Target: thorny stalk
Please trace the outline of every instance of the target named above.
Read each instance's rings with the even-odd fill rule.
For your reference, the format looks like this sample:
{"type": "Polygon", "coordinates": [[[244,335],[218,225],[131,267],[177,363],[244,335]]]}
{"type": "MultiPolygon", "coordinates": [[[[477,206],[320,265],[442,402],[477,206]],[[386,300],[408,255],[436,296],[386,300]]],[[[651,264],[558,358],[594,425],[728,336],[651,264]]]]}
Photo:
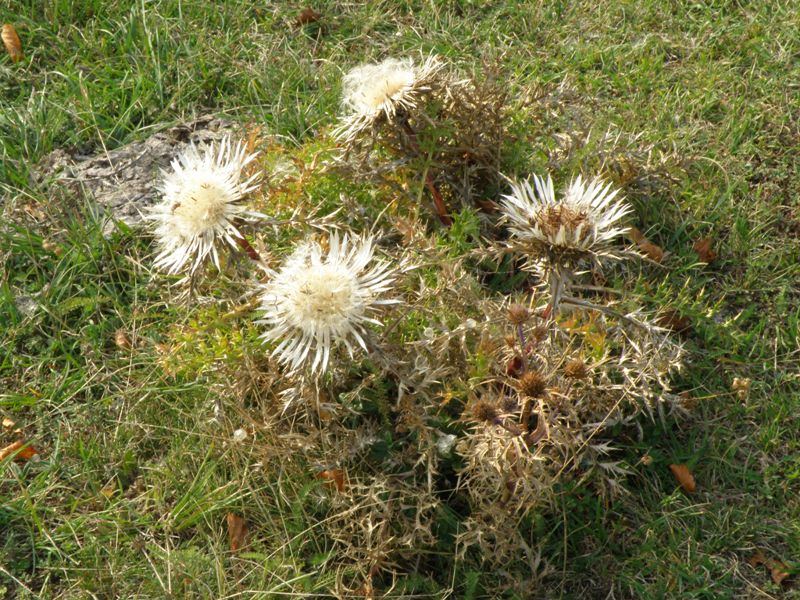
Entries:
{"type": "MultiPolygon", "coordinates": [[[[425,172],[425,184],[431,194],[436,210],[437,215],[442,224],[448,227],[452,225],[452,220],[447,213],[446,205],[429,172],[425,172]]],[[[422,152],[415,132],[405,115],[398,115],[397,121],[403,130],[413,151],[420,157],[422,152]]]]}

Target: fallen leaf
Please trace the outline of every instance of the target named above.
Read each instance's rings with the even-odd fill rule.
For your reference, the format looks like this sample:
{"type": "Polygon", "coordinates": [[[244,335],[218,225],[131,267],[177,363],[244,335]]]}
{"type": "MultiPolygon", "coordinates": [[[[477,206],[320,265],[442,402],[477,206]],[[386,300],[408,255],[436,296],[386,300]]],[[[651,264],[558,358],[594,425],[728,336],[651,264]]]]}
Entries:
{"type": "Polygon", "coordinates": [[[115,341],[116,345],[119,349],[126,350],[131,349],[132,345],[129,337],[125,329],[121,328],[116,330],[115,335],[115,341]]]}
{"type": "Polygon", "coordinates": [[[16,424],[14,421],[7,417],[3,417],[2,422],[2,424],[3,428],[8,429],[14,428],[16,424]]]}
{"type": "Polygon", "coordinates": [[[709,238],[702,238],[694,242],[693,249],[698,255],[700,262],[707,263],[707,264],[713,262],[717,257],[717,253],[712,248],[713,241],[709,238]]]}
{"type": "Polygon", "coordinates": [[[7,52],[13,62],[17,62],[24,58],[21,41],[14,27],[10,24],[4,24],[2,28],[1,36],[7,52]]]}
{"type": "Polygon", "coordinates": [[[780,585],[789,575],[788,568],[783,562],[776,560],[770,560],[765,564],[770,570],[770,574],[773,581],[776,585],[780,585]]]}
{"type": "Polygon", "coordinates": [[[248,130],[246,145],[247,150],[247,154],[254,154],[259,146],[261,145],[261,139],[262,129],[260,125],[251,124],[248,130]]]}
{"type": "Polygon", "coordinates": [[[692,326],[689,319],[673,309],[666,309],[659,314],[656,318],[656,323],[660,326],[671,330],[678,333],[684,333],[691,330],[692,326]]]}
{"type": "Polygon", "coordinates": [[[20,440],[11,444],[0,450],[0,462],[9,456],[14,455],[14,461],[25,461],[30,460],[33,456],[38,454],[38,451],[33,447],[20,440]]]}
{"type": "Polygon", "coordinates": [[[688,410],[693,410],[697,407],[698,399],[694,397],[692,397],[688,391],[683,391],[678,395],[681,400],[681,406],[688,410]]]}
{"type": "Polygon", "coordinates": [[[630,238],[634,241],[642,252],[650,259],[660,264],[666,256],[666,252],[659,246],[653,243],[645,237],[641,231],[635,227],[631,227],[628,234],[630,238]]]}
{"type": "Polygon", "coordinates": [[[696,481],[686,465],[680,464],[670,464],[669,467],[674,476],[678,482],[685,491],[691,493],[696,491],[696,481]]]}
{"type": "Polygon", "coordinates": [[[322,18],[322,14],[309,7],[307,7],[300,12],[296,18],[295,23],[297,27],[301,27],[307,24],[318,22],[322,18]]]}
{"type": "Polygon", "coordinates": [[[100,492],[101,495],[108,499],[111,499],[117,491],[117,487],[113,484],[109,484],[101,489],[100,492]]]}
{"type": "Polygon", "coordinates": [[[333,482],[338,492],[344,492],[345,487],[344,476],[344,472],[340,469],[330,469],[328,470],[324,470],[317,474],[317,478],[323,480],[330,482],[333,482]]]}
{"type": "Polygon", "coordinates": [[[761,550],[759,550],[747,560],[748,564],[753,567],[756,567],[765,563],[767,559],[761,550]]]}
{"type": "Polygon", "coordinates": [[[736,377],[733,381],[731,386],[733,391],[735,391],[740,401],[746,401],[749,395],[752,380],[748,378],[740,378],[736,377]]]}
{"type": "Polygon", "coordinates": [[[781,561],[769,558],[764,554],[762,550],[757,550],[756,553],[747,560],[748,564],[754,568],[764,564],[770,571],[770,575],[773,581],[776,585],[780,585],[790,574],[787,565],[781,561]]]}
{"type": "Polygon", "coordinates": [[[248,529],[246,522],[242,517],[232,513],[227,513],[226,518],[228,529],[229,542],[232,551],[236,552],[242,549],[246,544],[246,540],[248,529]]]}

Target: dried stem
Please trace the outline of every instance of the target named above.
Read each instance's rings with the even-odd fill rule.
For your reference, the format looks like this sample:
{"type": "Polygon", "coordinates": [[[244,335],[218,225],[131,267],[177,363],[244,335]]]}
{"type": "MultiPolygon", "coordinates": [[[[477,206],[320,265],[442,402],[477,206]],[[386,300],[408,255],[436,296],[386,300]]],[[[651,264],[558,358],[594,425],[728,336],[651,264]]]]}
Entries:
{"type": "Polygon", "coordinates": [[[656,328],[648,324],[618,312],[606,306],[594,304],[592,302],[568,296],[561,296],[561,302],[600,312],[612,317],[643,329],[647,331],[652,331],[656,328]]]}
{"type": "MultiPolygon", "coordinates": [[[[432,177],[429,172],[425,172],[425,184],[431,194],[436,210],[437,215],[442,224],[446,226],[452,225],[452,220],[447,213],[446,205],[440,193],[436,187],[432,177]]],[[[409,143],[416,154],[421,156],[422,152],[415,132],[405,116],[399,116],[398,122],[406,135],[409,143]]]]}
{"type": "Polygon", "coordinates": [[[261,264],[262,262],[261,257],[244,236],[239,237],[235,237],[236,241],[248,256],[251,259],[255,262],[261,264]]]}

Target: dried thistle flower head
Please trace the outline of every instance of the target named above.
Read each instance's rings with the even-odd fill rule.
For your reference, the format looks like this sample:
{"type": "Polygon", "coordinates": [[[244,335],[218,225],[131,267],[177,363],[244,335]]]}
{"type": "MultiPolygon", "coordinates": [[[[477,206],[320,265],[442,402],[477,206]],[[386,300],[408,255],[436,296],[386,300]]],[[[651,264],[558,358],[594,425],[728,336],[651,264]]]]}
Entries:
{"type": "Polygon", "coordinates": [[[597,178],[585,185],[580,175],[575,178],[560,198],[556,198],[551,177],[546,180],[533,175],[533,187],[529,181],[511,182],[512,193],[504,197],[501,207],[512,235],[534,258],[542,258],[557,264],[569,263],[588,256],[608,255],[608,245],[613,238],[625,232],[625,228],[619,226],[619,221],[632,210],[626,202],[616,199],[618,192],[597,178]]]}
{"type": "Polygon", "coordinates": [[[565,365],[563,371],[565,377],[573,379],[583,379],[589,376],[589,372],[585,362],[581,359],[577,358],[568,361],[565,365]]]}
{"type": "Polygon", "coordinates": [[[535,371],[528,371],[519,379],[518,384],[519,391],[527,397],[536,398],[541,398],[546,394],[547,386],[547,381],[541,374],[535,371]]]}
{"type": "Polygon", "coordinates": [[[334,134],[340,141],[350,141],[382,120],[393,120],[398,113],[411,111],[416,108],[421,96],[430,91],[432,86],[443,73],[443,64],[436,56],[430,56],[419,64],[415,64],[412,59],[388,59],[376,64],[366,64],[355,67],[344,76],[342,102],[344,113],[334,134]]]}
{"type": "Polygon", "coordinates": [[[476,402],[472,408],[472,414],[475,420],[482,422],[494,422],[499,415],[496,407],[488,401],[481,400],[481,401],[476,402]]]}
{"type": "Polygon", "coordinates": [[[514,325],[521,325],[527,322],[530,317],[530,312],[526,306],[516,303],[509,306],[508,313],[509,321],[514,325]]]}
{"type": "Polygon", "coordinates": [[[190,272],[194,272],[210,254],[215,265],[219,268],[219,258],[215,244],[220,239],[235,247],[237,238],[244,239],[238,225],[242,219],[263,217],[258,213],[249,211],[240,203],[244,196],[256,188],[255,181],[259,174],[242,181],[242,171],[257,155],[248,153],[242,143],[233,144],[229,137],[217,144],[212,144],[200,150],[193,144],[172,161],[170,172],[164,171],[160,189],[163,200],[151,209],[148,219],[155,222],[155,233],[160,250],[154,264],[172,274],[178,273],[188,265],[190,272]]]}
{"type": "Polygon", "coordinates": [[[365,324],[382,325],[373,316],[381,306],[399,301],[380,297],[390,289],[397,273],[387,262],[374,260],[374,238],[354,239],[346,236],[341,239],[334,232],[329,239],[329,246],[326,256],[318,242],[305,243],[296,250],[265,287],[261,307],[265,315],[258,323],[266,324],[270,329],[260,337],[269,341],[281,341],[272,353],[293,370],[297,369],[313,356],[311,372],[327,370],[332,345],[342,343],[353,356],[352,338],[366,351],[365,324]]]}

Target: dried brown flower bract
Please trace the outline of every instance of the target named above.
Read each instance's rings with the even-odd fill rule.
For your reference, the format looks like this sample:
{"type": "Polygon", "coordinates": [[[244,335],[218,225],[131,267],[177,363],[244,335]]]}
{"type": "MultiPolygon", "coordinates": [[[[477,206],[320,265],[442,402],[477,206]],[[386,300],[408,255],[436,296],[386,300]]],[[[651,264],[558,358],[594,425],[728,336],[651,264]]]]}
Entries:
{"type": "Polygon", "coordinates": [[[518,380],[518,390],[524,395],[531,398],[541,398],[547,393],[547,381],[541,374],[535,371],[528,371],[518,380]]]}
{"type": "Polygon", "coordinates": [[[521,304],[512,304],[508,310],[508,317],[510,322],[515,325],[524,325],[530,318],[531,314],[528,308],[521,304]]]}
{"type": "Polygon", "coordinates": [[[478,401],[472,408],[471,413],[475,420],[479,421],[492,422],[497,418],[499,413],[496,406],[486,401],[478,401]]]}
{"type": "Polygon", "coordinates": [[[589,375],[589,371],[585,362],[580,359],[571,359],[564,366],[564,376],[571,379],[586,379],[589,375]]]}

